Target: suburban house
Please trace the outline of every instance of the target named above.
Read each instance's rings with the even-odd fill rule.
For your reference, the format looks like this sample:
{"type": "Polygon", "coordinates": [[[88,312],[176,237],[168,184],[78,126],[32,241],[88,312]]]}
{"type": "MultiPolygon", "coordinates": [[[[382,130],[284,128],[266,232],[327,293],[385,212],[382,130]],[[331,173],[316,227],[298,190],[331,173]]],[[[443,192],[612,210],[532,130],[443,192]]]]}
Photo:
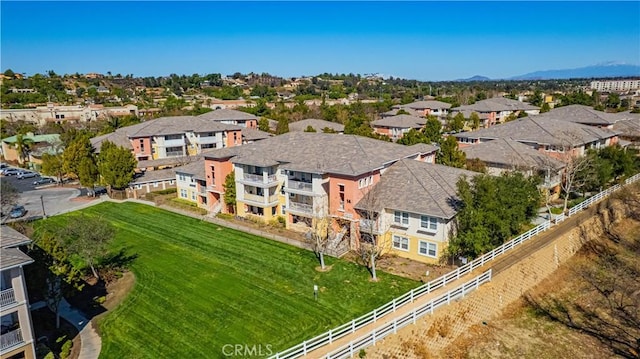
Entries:
{"type": "Polygon", "coordinates": [[[1,144],[1,153],[6,161],[15,161],[22,164],[25,160],[37,164],[42,164],[41,155],[44,153],[56,153],[62,149],[62,143],[59,134],[34,135],[33,133],[28,133],[23,136],[24,139],[29,141],[32,143],[30,147],[28,156],[23,159],[15,146],[18,139],[18,135],[16,135],[2,139],[1,144]]]}
{"type": "Polygon", "coordinates": [[[457,181],[464,176],[471,178],[479,173],[456,168],[430,163],[404,159],[396,162],[382,174],[380,181],[354,206],[359,213],[359,232],[365,241],[373,240],[391,253],[400,256],[427,263],[438,263],[441,256],[447,247],[448,241],[453,225],[453,219],[457,212],[457,181]]]}
{"type": "Polygon", "coordinates": [[[465,105],[453,108],[451,108],[451,114],[454,115],[461,113],[468,119],[474,111],[479,115],[481,122],[481,127],[490,127],[497,124],[504,123],[509,116],[513,114],[518,115],[523,112],[527,113],[529,115],[539,114],[539,108],[530,104],[502,97],[497,97],[478,101],[471,105],[465,105]]]}
{"type": "Polygon", "coordinates": [[[176,175],[175,170],[171,168],[166,169],[152,170],[147,170],[137,174],[133,180],[129,185],[127,196],[130,198],[139,198],[144,197],[145,194],[150,192],[159,191],[172,188],[176,188],[176,175]]]}
{"type": "Polygon", "coordinates": [[[18,358],[35,359],[34,337],[30,310],[23,267],[33,262],[34,260],[17,248],[31,243],[31,239],[3,224],[0,228],[0,315],[1,333],[0,358],[18,358]]]}
{"type": "Polygon", "coordinates": [[[259,118],[251,114],[244,112],[235,110],[227,109],[218,109],[196,116],[199,118],[231,125],[237,125],[246,128],[250,128],[257,129],[258,127],[257,123],[259,118]]]}
{"type": "Polygon", "coordinates": [[[257,221],[268,222],[278,217],[284,217],[287,228],[305,232],[312,226],[314,218],[330,216],[333,220],[332,224],[341,237],[350,238],[355,231],[358,215],[353,207],[373,185],[378,182],[382,173],[395,162],[405,158],[427,162],[434,162],[436,147],[423,144],[412,146],[404,146],[359,136],[318,133],[291,132],[247,145],[210,151],[205,154],[205,171],[208,209],[213,211],[230,209],[222,205],[225,179],[233,170],[235,176],[236,194],[235,210],[238,216],[251,218],[257,221]]]}
{"type": "Polygon", "coordinates": [[[383,117],[394,116],[398,114],[398,111],[403,110],[411,115],[420,117],[435,116],[442,118],[447,116],[451,107],[451,104],[445,102],[433,100],[427,100],[423,101],[418,101],[402,105],[394,105],[390,111],[383,113],[383,117]]]}
{"type": "Polygon", "coordinates": [[[289,131],[294,132],[305,132],[310,125],[316,132],[332,132],[343,134],[344,132],[344,125],[334,122],[318,119],[305,119],[298,121],[289,123],[289,131]]]}
{"type": "Polygon", "coordinates": [[[174,157],[179,157],[196,155],[207,149],[237,146],[242,144],[242,127],[196,116],[173,116],[171,117],[164,117],[121,128],[112,133],[92,138],[91,142],[98,153],[103,141],[107,140],[131,150],[138,161],[174,157]]]}
{"type": "Polygon", "coordinates": [[[203,158],[194,162],[175,168],[175,178],[178,198],[194,203],[203,208],[210,209],[208,205],[208,197],[205,173],[205,162],[203,158]]]}
{"type": "Polygon", "coordinates": [[[477,159],[481,160],[486,166],[488,174],[495,175],[499,175],[507,171],[519,171],[528,177],[538,175],[542,180],[541,187],[549,190],[552,195],[559,194],[562,177],[562,172],[565,167],[565,163],[541,152],[528,145],[519,142],[509,138],[500,138],[495,140],[484,142],[470,146],[460,148],[465,154],[468,162],[477,159]]]}
{"type": "Polygon", "coordinates": [[[613,126],[616,122],[635,118],[640,119],[637,115],[626,113],[609,113],[595,110],[591,107],[582,105],[569,105],[567,106],[557,107],[546,113],[538,115],[556,119],[566,121],[602,128],[613,129],[613,126]]]}
{"type": "Polygon", "coordinates": [[[499,139],[510,139],[529,146],[538,151],[560,160],[567,159],[567,156],[583,156],[587,149],[610,146],[618,143],[618,133],[612,130],[584,125],[567,121],[563,121],[547,116],[532,116],[519,119],[492,127],[471,132],[464,132],[453,135],[457,138],[460,148],[499,139]]]}
{"type": "Polygon", "coordinates": [[[57,105],[53,103],[49,103],[45,106],[39,106],[35,108],[23,109],[0,109],[0,118],[10,122],[23,121],[41,126],[49,122],[59,123],[68,122],[88,122],[95,121],[112,117],[135,116],[139,115],[138,107],[130,104],[122,106],[108,107],[101,105],[92,105],[88,106],[80,105],[57,105]]]}
{"type": "Polygon", "coordinates": [[[424,127],[426,123],[426,118],[403,114],[394,116],[381,118],[370,123],[375,133],[387,136],[395,141],[403,137],[403,135],[412,129],[418,130],[424,127]]]}

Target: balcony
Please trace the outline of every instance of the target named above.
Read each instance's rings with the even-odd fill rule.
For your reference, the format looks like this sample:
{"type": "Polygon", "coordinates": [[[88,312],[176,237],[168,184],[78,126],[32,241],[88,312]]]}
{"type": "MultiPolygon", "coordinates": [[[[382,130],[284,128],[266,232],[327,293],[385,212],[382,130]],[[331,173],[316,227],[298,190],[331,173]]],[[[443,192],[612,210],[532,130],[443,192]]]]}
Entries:
{"type": "Polygon", "coordinates": [[[8,289],[0,291],[0,307],[5,307],[10,305],[16,303],[15,295],[13,287],[8,289]]]}
{"type": "Polygon", "coordinates": [[[20,344],[24,342],[22,336],[20,328],[18,328],[3,334],[0,337],[0,350],[4,351],[5,350],[20,344]]]}
{"type": "Polygon", "coordinates": [[[173,147],[184,146],[185,144],[185,143],[184,139],[173,139],[169,140],[164,140],[163,147],[173,147]]]}
{"type": "Polygon", "coordinates": [[[244,173],[242,177],[239,180],[243,182],[254,184],[270,185],[277,184],[277,179],[276,175],[269,175],[265,177],[264,175],[260,174],[256,174],[244,173]]]}
{"type": "Polygon", "coordinates": [[[287,188],[290,189],[307,192],[312,192],[313,188],[312,183],[304,182],[293,180],[289,180],[288,183],[287,188]]]}
{"type": "Polygon", "coordinates": [[[368,233],[370,232],[375,234],[377,233],[381,233],[380,227],[378,222],[376,220],[364,219],[360,219],[359,225],[361,233],[362,232],[368,233]]]}
{"type": "Polygon", "coordinates": [[[288,209],[292,211],[300,212],[308,214],[313,214],[313,205],[309,204],[294,202],[290,201],[289,204],[288,209]]]}
{"type": "Polygon", "coordinates": [[[166,152],[166,157],[177,157],[184,156],[184,152],[182,151],[172,151],[170,152],[166,152]]]}
{"type": "Polygon", "coordinates": [[[266,197],[263,195],[259,195],[247,193],[245,193],[244,196],[244,200],[252,202],[261,205],[267,205],[271,206],[277,203],[278,201],[278,196],[277,194],[266,197]]]}

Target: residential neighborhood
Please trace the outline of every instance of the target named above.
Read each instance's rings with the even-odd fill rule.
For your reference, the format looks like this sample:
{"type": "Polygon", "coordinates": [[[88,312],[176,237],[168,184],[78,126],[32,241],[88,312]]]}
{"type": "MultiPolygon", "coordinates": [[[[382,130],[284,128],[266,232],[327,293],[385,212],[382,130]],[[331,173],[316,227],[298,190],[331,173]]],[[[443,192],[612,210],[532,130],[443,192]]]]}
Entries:
{"type": "Polygon", "coordinates": [[[635,358],[640,351],[640,318],[638,241],[640,231],[640,25],[636,3],[568,2],[544,3],[334,2],[220,2],[106,3],[81,1],[73,4],[3,2],[0,83],[0,359],[222,358],[317,359],[578,357],[635,358]],[[487,26],[487,19],[521,19],[525,27],[487,26]],[[72,27],[52,26],[51,19],[74,19],[72,27]],[[406,21],[406,15],[427,15],[428,21],[406,21]],[[195,14],[208,14],[209,20],[196,20],[195,14]]]}

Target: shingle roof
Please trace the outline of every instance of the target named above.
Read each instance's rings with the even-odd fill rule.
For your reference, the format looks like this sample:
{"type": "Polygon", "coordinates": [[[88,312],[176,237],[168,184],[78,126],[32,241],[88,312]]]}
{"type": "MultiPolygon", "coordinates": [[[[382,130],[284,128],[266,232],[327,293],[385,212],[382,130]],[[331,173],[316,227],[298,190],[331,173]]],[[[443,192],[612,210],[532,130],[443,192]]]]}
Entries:
{"type": "Polygon", "coordinates": [[[174,180],[176,171],[173,167],[168,169],[154,170],[145,171],[142,176],[138,177],[131,182],[132,185],[139,184],[170,180],[174,180]]]}
{"type": "Polygon", "coordinates": [[[312,126],[317,132],[322,132],[324,128],[329,128],[335,131],[340,132],[344,132],[344,125],[334,122],[318,119],[306,119],[294,122],[289,124],[289,130],[293,132],[298,131],[300,132],[305,131],[308,126],[312,126]]]}
{"type": "Polygon", "coordinates": [[[625,120],[617,121],[613,126],[614,131],[618,132],[622,135],[628,137],[640,137],[640,117],[634,118],[625,120]]]}
{"type": "Polygon", "coordinates": [[[418,129],[423,127],[426,123],[426,120],[424,118],[403,114],[402,115],[398,115],[387,117],[371,122],[372,127],[381,127],[404,128],[414,128],[418,129]]]}
{"type": "Polygon", "coordinates": [[[140,128],[134,132],[129,132],[129,137],[142,137],[162,135],[179,134],[187,132],[215,132],[233,130],[240,130],[242,127],[230,124],[225,124],[209,118],[192,116],[173,116],[169,117],[164,117],[144,122],[146,126],[140,128]]]}
{"type": "Polygon", "coordinates": [[[218,110],[211,111],[197,116],[197,117],[209,120],[219,121],[228,120],[257,120],[258,118],[251,114],[244,112],[236,110],[226,109],[216,109],[218,110]]]}
{"type": "Polygon", "coordinates": [[[578,146],[598,140],[614,137],[617,133],[611,130],[598,128],[566,121],[562,121],[546,116],[530,116],[491,127],[471,132],[465,132],[453,135],[458,138],[487,139],[509,138],[521,142],[565,146],[569,145],[574,146],[578,146]]]}
{"type": "Polygon", "coordinates": [[[461,176],[473,177],[478,173],[457,168],[405,159],[395,163],[384,172],[379,183],[373,188],[375,199],[371,200],[365,196],[354,208],[362,210],[374,210],[378,211],[383,208],[427,215],[448,219],[456,215],[455,205],[458,200],[456,183],[461,176]],[[367,208],[372,205],[379,208],[367,208]]]}
{"type": "Polygon", "coordinates": [[[6,225],[0,225],[0,247],[2,248],[15,247],[31,243],[31,239],[12,228],[6,225]]]}
{"type": "Polygon", "coordinates": [[[462,111],[466,110],[474,112],[492,112],[507,111],[530,110],[536,110],[540,108],[520,101],[519,101],[501,97],[497,97],[479,101],[471,105],[465,105],[453,108],[451,109],[454,111],[462,111]]]}
{"type": "Polygon", "coordinates": [[[255,141],[262,140],[268,138],[272,136],[272,134],[257,129],[249,128],[242,128],[242,135],[245,141],[255,141]]]}
{"type": "Polygon", "coordinates": [[[0,270],[4,270],[15,267],[22,266],[28,264],[33,263],[33,259],[16,248],[0,248],[0,270]]]}
{"type": "Polygon", "coordinates": [[[580,105],[569,105],[552,109],[552,110],[546,113],[538,115],[536,116],[544,116],[561,120],[590,125],[601,125],[606,126],[617,122],[629,118],[628,114],[618,113],[607,113],[602,111],[598,111],[588,106],[580,105]]]}
{"type": "Polygon", "coordinates": [[[226,158],[233,157],[232,162],[249,165],[266,166],[280,165],[282,169],[296,170],[314,173],[330,173],[351,176],[363,174],[382,167],[386,164],[402,158],[412,157],[418,154],[436,151],[436,147],[428,145],[422,146],[405,146],[369,138],[352,135],[338,135],[322,133],[291,132],[247,145],[221,149],[217,149],[205,154],[205,158],[226,158]]]}
{"type": "Polygon", "coordinates": [[[466,155],[466,159],[473,159],[477,158],[485,162],[521,168],[535,168],[539,169],[546,168],[560,169],[566,166],[564,163],[540,152],[527,145],[521,143],[511,139],[498,139],[461,148],[466,155]]]}
{"type": "Polygon", "coordinates": [[[179,167],[174,168],[176,173],[182,173],[192,175],[195,179],[206,180],[206,172],[205,168],[204,159],[199,160],[179,167]]]}
{"type": "Polygon", "coordinates": [[[180,156],[170,157],[152,160],[146,160],[138,161],[137,168],[143,168],[163,166],[171,166],[182,165],[196,161],[203,158],[204,153],[208,152],[208,150],[204,150],[201,154],[190,156],[180,156]]]}
{"type": "Polygon", "coordinates": [[[451,104],[444,102],[433,100],[427,100],[425,101],[418,101],[398,106],[400,108],[406,107],[413,109],[446,109],[451,108],[451,104]]]}

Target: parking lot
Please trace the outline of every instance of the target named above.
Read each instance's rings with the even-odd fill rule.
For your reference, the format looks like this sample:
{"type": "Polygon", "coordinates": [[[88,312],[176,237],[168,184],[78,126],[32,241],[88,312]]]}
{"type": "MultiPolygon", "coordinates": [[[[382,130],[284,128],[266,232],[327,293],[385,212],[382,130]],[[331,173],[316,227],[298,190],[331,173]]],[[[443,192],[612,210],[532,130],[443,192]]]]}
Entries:
{"type": "Polygon", "coordinates": [[[18,220],[41,218],[44,215],[49,216],[68,211],[82,206],[93,199],[86,197],[86,189],[82,189],[72,185],[58,186],[56,183],[39,186],[32,184],[41,177],[18,179],[17,176],[2,176],[0,179],[0,186],[4,186],[8,184],[12,185],[19,193],[18,205],[24,206],[27,211],[26,215],[18,220]]]}

